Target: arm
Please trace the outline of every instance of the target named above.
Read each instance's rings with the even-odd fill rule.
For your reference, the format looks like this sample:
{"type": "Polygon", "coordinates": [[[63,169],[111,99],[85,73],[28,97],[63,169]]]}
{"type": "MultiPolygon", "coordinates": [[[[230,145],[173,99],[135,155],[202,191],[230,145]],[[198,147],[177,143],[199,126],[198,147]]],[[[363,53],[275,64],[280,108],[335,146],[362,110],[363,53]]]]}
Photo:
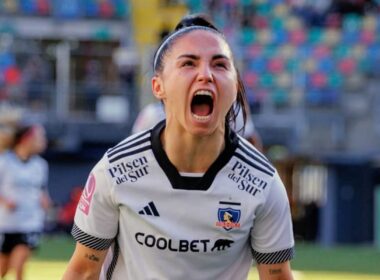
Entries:
{"type": "Polygon", "coordinates": [[[95,280],[99,279],[99,273],[100,275],[102,265],[107,254],[107,250],[95,250],[87,247],[77,242],[75,250],[72,256],[64,274],[62,280],[80,280],[84,279],[89,280],[95,280]]]}
{"type": "Polygon", "coordinates": [[[273,180],[266,190],[268,191],[265,203],[258,209],[252,232],[251,239],[252,252],[257,264],[257,267],[261,280],[293,280],[291,269],[290,262],[294,255],[294,241],[291,218],[290,209],[288,200],[285,188],[279,177],[277,171],[274,176],[273,180]]]}
{"type": "Polygon", "coordinates": [[[259,274],[260,279],[263,280],[293,280],[293,278],[291,270],[289,261],[284,262],[276,264],[258,264],[257,267],[259,274]]]}
{"type": "Polygon", "coordinates": [[[10,211],[14,211],[17,206],[16,202],[8,198],[3,194],[4,180],[5,174],[7,174],[7,171],[5,162],[4,157],[0,157],[0,205],[10,211]]]}
{"type": "Polygon", "coordinates": [[[104,161],[100,161],[91,172],[89,176],[77,207],[74,225],[71,233],[77,242],[75,249],[62,280],[98,280],[100,275],[102,266],[107,254],[109,248],[114,240],[118,229],[118,209],[113,202],[111,195],[111,188],[107,181],[105,174],[106,168],[104,161]]]}
{"type": "Polygon", "coordinates": [[[49,195],[47,192],[43,191],[41,194],[40,201],[41,206],[45,211],[50,207],[52,203],[49,195]]]}

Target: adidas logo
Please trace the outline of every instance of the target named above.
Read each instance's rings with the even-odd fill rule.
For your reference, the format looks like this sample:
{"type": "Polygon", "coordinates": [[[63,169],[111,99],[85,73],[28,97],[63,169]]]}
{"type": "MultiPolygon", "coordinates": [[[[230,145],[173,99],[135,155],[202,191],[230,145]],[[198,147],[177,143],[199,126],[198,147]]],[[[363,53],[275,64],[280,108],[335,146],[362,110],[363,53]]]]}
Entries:
{"type": "Polygon", "coordinates": [[[160,216],[157,210],[157,209],[154,204],[152,200],[151,202],[147,203],[149,204],[143,208],[144,209],[138,212],[141,215],[146,215],[159,217],[160,216]]]}

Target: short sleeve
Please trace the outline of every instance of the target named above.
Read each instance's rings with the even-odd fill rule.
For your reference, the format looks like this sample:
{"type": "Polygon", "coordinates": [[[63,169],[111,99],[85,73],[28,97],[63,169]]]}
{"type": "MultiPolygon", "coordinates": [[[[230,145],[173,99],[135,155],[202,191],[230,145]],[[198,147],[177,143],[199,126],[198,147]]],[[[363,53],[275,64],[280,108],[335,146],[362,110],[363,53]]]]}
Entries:
{"type": "Polygon", "coordinates": [[[112,195],[112,185],[109,183],[106,172],[107,159],[104,157],[94,168],[91,172],[87,180],[85,188],[83,189],[81,197],[76,210],[72,235],[76,241],[90,248],[98,250],[103,250],[108,248],[112,244],[113,240],[117,233],[118,227],[118,219],[119,215],[117,206],[114,202],[112,195]]]}
{"type": "Polygon", "coordinates": [[[275,176],[264,204],[258,209],[251,234],[251,244],[253,252],[253,255],[257,263],[268,264],[282,263],[293,258],[294,252],[294,240],[289,202],[284,185],[276,172],[275,176]]]}

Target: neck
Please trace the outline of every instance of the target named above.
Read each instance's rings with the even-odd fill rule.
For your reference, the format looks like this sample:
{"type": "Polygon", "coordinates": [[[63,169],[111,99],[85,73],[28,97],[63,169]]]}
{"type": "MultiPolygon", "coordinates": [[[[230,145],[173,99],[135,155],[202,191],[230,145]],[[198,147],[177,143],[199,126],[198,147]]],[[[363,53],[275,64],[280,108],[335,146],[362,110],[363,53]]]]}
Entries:
{"type": "Polygon", "coordinates": [[[225,146],[225,136],[224,138],[225,129],[218,130],[211,135],[203,136],[197,136],[190,134],[185,131],[180,131],[178,130],[167,126],[161,134],[161,142],[166,153],[170,161],[177,169],[180,172],[205,173],[211,165],[221,153],[225,146]]]}
{"type": "Polygon", "coordinates": [[[24,161],[28,160],[31,156],[31,155],[27,150],[22,147],[15,147],[14,151],[18,158],[19,158],[24,161]]]}

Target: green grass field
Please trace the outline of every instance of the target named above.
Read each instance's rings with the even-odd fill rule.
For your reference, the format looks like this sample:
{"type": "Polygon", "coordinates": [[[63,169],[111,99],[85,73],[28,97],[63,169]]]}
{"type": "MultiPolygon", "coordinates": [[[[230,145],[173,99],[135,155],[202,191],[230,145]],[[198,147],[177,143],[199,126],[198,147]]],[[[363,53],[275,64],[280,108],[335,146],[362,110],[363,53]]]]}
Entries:
{"type": "MultiPolygon", "coordinates": [[[[380,280],[380,250],[367,246],[346,246],[330,248],[325,248],[310,244],[298,242],[296,248],[296,257],[292,262],[292,266],[296,280],[380,280]]],[[[51,280],[60,279],[73,250],[74,244],[71,237],[53,236],[51,237],[45,237],[42,246],[34,255],[32,259],[28,264],[26,275],[26,280],[51,280]]],[[[249,276],[248,280],[255,280],[259,278],[254,267],[249,276]]],[[[6,279],[12,280],[11,276],[6,279]]]]}
{"type": "MultiPolygon", "coordinates": [[[[58,261],[54,262],[36,261],[30,262],[28,267],[26,280],[49,280],[60,279],[66,266],[66,263],[58,261]]],[[[295,280],[380,280],[380,275],[373,275],[353,273],[326,272],[301,271],[294,271],[295,280]]],[[[253,268],[249,276],[248,280],[258,280],[257,274],[254,268],[253,268]]],[[[11,280],[11,277],[6,278],[11,280]]]]}

